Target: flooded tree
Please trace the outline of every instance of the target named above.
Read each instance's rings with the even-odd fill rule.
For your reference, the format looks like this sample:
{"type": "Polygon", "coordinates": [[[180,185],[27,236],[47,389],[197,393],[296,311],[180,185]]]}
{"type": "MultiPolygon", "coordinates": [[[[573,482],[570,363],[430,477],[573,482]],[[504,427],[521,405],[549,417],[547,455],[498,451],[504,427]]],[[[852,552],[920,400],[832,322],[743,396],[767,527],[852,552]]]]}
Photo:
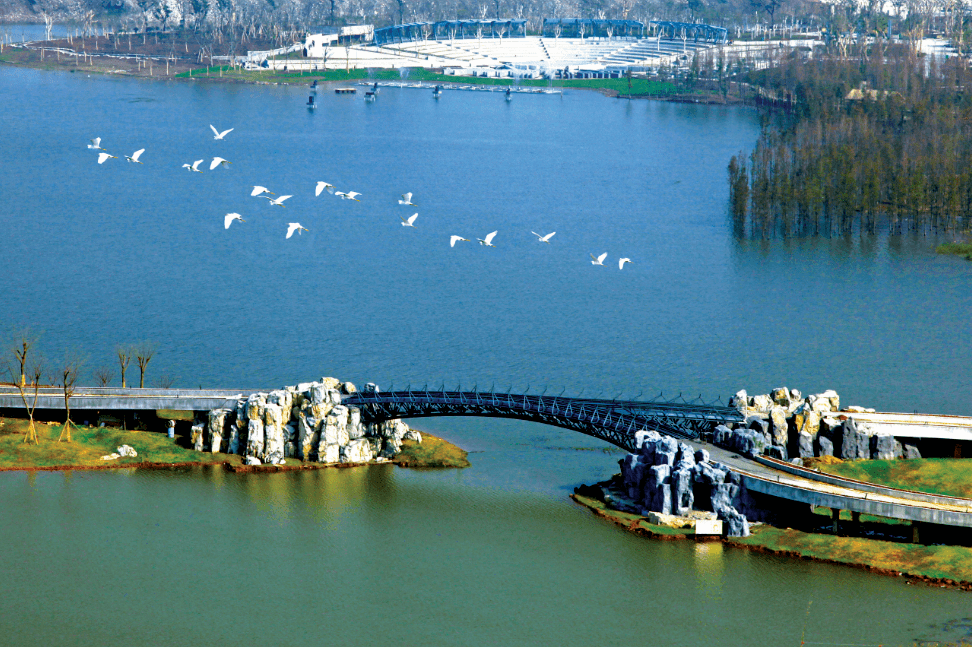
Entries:
{"type": "Polygon", "coordinates": [[[59,372],[58,381],[63,393],[65,408],[65,421],[60,434],[58,441],[72,442],[71,433],[72,422],[70,416],[70,399],[74,394],[75,390],[75,386],[84,362],[80,357],[73,357],[66,360],[59,372]]]}

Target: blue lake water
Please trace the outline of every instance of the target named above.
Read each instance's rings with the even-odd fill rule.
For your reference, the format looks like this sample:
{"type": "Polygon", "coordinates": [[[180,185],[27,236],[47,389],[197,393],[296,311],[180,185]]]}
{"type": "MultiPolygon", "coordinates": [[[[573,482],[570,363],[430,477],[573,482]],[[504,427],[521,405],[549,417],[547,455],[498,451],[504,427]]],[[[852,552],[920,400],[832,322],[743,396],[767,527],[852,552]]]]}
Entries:
{"type": "MultiPolygon", "coordinates": [[[[766,242],[733,239],[726,217],[726,163],[756,139],[759,119],[748,109],[615,100],[586,92],[504,99],[500,94],[384,89],[374,104],[322,90],[316,112],[305,109],[306,88],[143,81],[2,68],[0,160],[1,322],[43,330],[39,346],[53,362],[75,349],[88,355],[88,366],[112,365],[115,345],[149,339],[159,344],[147,383],[169,374],[178,386],[274,388],[327,375],[390,386],[437,384],[625,395],[727,396],[741,388],[760,393],[783,383],[810,392],[834,387],[843,401],[888,410],[972,414],[972,383],[967,374],[970,264],[934,255],[932,239],[884,236],[766,242]],[[313,193],[319,179],[363,194],[359,203],[313,193]],[[282,208],[248,195],[254,183],[292,196],[282,208]],[[86,144],[93,136],[118,157],[99,166],[86,144]],[[311,231],[285,240],[286,224],[296,220],[311,231]],[[225,213],[238,211],[247,221],[222,228],[225,213]],[[216,154],[233,162],[209,172],[208,163],[216,154]],[[495,249],[474,242],[496,229],[495,249]],[[558,232],[547,246],[529,231],[558,232]],[[235,131],[214,142],[209,125],[235,131]],[[594,267],[589,257],[607,251],[606,267],[594,267]],[[180,165],[206,159],[201,175],[180,165]],[[142,166],[121,157],[142,148],[142,166]],[[396,204],[410,190],[417,208],[396,204]],[[472,240],[449,248],[453,233],[472,240]],[[417,210],[415,230],[400,224],[417,210]]],[[[613,474],[619,454],[598,442],[557,429],[510,421],[434,419],[415,424],[471,449],[472,469],[439,473],[383,469],[243,477],[215,474],[0,474],[0,502],[17,523],[0,528],[0,578],[17,589],[0,600],[0,618],[13,628],[0,644],[238,644],[371,643],[406,638],[417,644],[623,644],[651,635],[651,644],[796,644],[803,627],[820,641],[894,644],[967,635],[968,595],[913,586],[856,571],[746,553],[719,546],[646,542],[607,526],[565,499],[572,486],[613,474]]]]}

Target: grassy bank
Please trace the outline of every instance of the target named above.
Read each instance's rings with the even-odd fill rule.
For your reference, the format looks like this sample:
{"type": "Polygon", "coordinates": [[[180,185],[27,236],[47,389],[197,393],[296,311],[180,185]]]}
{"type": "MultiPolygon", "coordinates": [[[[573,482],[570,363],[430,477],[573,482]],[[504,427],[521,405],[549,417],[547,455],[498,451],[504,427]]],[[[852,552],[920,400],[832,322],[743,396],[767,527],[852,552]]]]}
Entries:
{"type": "MultiPolygon", "coordinates": [[[[884,575],[905,576],[914,579],[972,590],[972,548],[964,546],[923,545],[855,537],[846,537],[757,524],[751,526],[751,535],[745,538],[732,537],[724,540],[727,544],[747,549],[861,568],[884,575]]],[[[638,535],[658,539],[695,539],[694,531],[650,524],[643,516],[611,509],[599,500],[576,494],[570,496],[576,502],[586,507],[595,515],[638,535]]],[[[888,520],[862,515],[861,522],[887,523],[888,520]]],[[[821,509],[816,512],[829,518],[829,510],[821,509]]],[[[846,521],[851,520],[848,513],[840,516],[846,521]]]]}
{"type": "Polygon", "coordinates": [[[425,468],[438,468],[443,467],[462,468],[470,466],[467,452],[457,446],[442,439],[422,432],[422,443],[407,440],[403,441],[401,451],[396,457],[394,462],[402,467],[425,468]]]}
{"type": "MultiPolygon", "coordinates": [[[[0,470],[71,468],[85,469],[144,465],[148,463],[160,465],[197,464],[228,464],[233,467],[242,466],[242,457],[234,454],[199,452],[179,445],[176,439],[170,439],[163,433],[147,431],[131,431],[108,427],[72,427],[72,442],[57,442],[63,427],[59,424],[35,423],[38,440],[37,444],[23,443],[28,421],[8,418],[0,420],[0,470]],[[113,453],[123,443],[132,446],[139,456],[105,461],[100,457],[113,453]]],[[[469,467],[466,452],[445,440],[423,433],[421,444],[405,440],[402,451],[394,462],[404,467],[469,467]]],[[[316,463],[306,463],[289,457],[284,463],[290,467],[319,468],[327,465],[316,463]]]]}
{"type": "Polygon", "coordinates": [[[813,465],[823,472],[885,486],[956,497],[972,498],[972,463],[962,459],[929,458],[931,459],[847,461],[813,465]]]}
{"type": "Polygon", "coordinates": [[[626,96],[652,96],[663,97],[678,94],[678,90],[673,83],[643,79],[596,79],[549,80],[535,79],[523,79],[519,80],[482,77],[469,77],[440,74],[421,68],[409,68],[404,75],[400,70],[362,69],[315,71],[275,71],[267,70],[245,71],[227,66],[215,66],[195,69],[177,74],[176,78],[219,79],[226,81],[281,83],[342,82],[375,81],[392,81],[499,86],[503,87],[517,85],[523,87],[550,88],[578,88],[604,90],[626,96]]]}
{"type": "Polygon", "coordinates": [[[0,429],[0,469],[23,469],[67,466],[80,468],[125,465],[147,462],[173,464],[184,463],[207,463],[240,462],[240,457],[236,456],[198,452],[180,446],[164,434],[156,432],[130,431],[114,428],[82,427],[72,427],[72,443],[57,442],[63,425],[36,423],[38,444],[27,444],[23,442],[28,421],[16,419],[3,419],[0,429]],[[101,456],[111,454],[122,444],[131,445],[139,456],[106,461],[101,460],[101,456]]]}
{"type": "Polygon", "coordinates": [[[728,539],[730,544],[753,549],[839,564],[855,566],[885,574],[931,580],[972,589],[972,548],[960,546],[930,546],[802,532],[798,530],[761,525],[754,527],[749,537],[728,539]]]}

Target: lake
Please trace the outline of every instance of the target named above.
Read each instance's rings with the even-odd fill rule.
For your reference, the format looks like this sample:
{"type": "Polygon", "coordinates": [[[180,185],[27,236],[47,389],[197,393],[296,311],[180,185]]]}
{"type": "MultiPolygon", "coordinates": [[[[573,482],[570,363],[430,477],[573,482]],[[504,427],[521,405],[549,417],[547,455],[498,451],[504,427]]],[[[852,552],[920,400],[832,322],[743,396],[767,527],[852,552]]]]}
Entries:
{"type": "MultiPolygon", "coordinates": [[[[139,80],[0,68],[0,100],[3,104],[0,245],[2,323],[43,331],[38,346],[54,365],[71,351],[85,354],[88,367],[114,366],[114,346],[149,339],[159,346],[146,385],[168,375],[182,387],[273,388],[326,376],[389,387],[437,385],[625,396],[727,397],[742,387],[756,393],[784,384],[810,393],[834,387],[845,403],[896,411],[972,414],[972,382],[967,376],[970,265],[935,253],[931,238],[889,236],[760,241],[733,238],[726,212],[726,163],[758,136],[758,116],[749,109],[609,99],[591,91],[539,96],[450,91],[436,101],[429,90],[383,88],[376,102],[320,91],[317,111],[306,110],[307,88],[139,80]],[[362,193],[360,203],[313,192],[319,180],[362,193]],[[292,197],[281,208],[248,194],[255,183],[292,197]],[[96,136],[116,158],[100,166],[86,145],[96,136]],[[285,239],[288,222],[299,222],[310,231],[285,239]],[[222,227],[227,212],[239,212],[247,222],[222,227]],[[126,163],[123,156],[141,148],[143,165],[126,163]],[[475,242],[496,229],[495,249],[475,242]],[[232,163],[209,171],[209,160],[218,155],[232,163]],[[557,232],[547,246],[529,232],[557,232]],[[234,132],[215,142],[209,125],[234,132]],[[181,167],[204,158],[201,175],[181,167]],[[415,208],[396,202],[411,191],[415,208]],[[400,224],[418,211],[414,230],[400,224]],[[449,247],[451,234],[471,239],[449,247]],[[607,251],[605,268],[590,262],[607,251]]],[[[566,498],[574,486],[612,475],[621,452],[571,432],[523,422],[441,418],[412,423],[471,450],[469,470],[432,472],[383,467],[298,474],[234,475],[220,472],[0,474],[0,499],[10,521],[0,527],[0,576],[10,589],[0,600],[1,644],[273,644],[402,642],[420,644],[797,644],[801,637],[823,643],[893,644],[972,637],[966,593],[919,587],[850,569],[754,554],[719,545],[644,541],[598,520],[566,498]]]]}

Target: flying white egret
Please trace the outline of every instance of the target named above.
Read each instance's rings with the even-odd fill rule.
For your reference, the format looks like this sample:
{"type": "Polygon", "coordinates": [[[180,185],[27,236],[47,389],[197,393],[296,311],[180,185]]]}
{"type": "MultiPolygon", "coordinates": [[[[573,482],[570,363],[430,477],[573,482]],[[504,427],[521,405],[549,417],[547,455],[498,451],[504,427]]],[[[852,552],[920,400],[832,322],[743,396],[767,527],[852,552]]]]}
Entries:
{"type": "Polygon", "coordinates": [[[103,164],[107,159],[112,158],[117,159],[117,157],[109,154],[105,152],[103,152],[99,154],[98,159],[98,164],[103,164]]]}
{"type": "Polygon", "coordinates": [[[198,167],[205,160],[199,159],[201,160],[197,160],[192,164],[183,164],[182,167],[187,169],[188,171],[193,172],[191,171],[202,173],[202,172],[198,167]]]}
{"type": "Polygon", "coordinates": [[[401,218],[402,222],[402,226],[406,227],[410,227],[414,228],[414,223],[418,216],[418,213],[415,213],[407,219],[401,218]]]}
{"type": "Polygon", "coordinates": [[[595,265],[603,266],[603,263],[607,256],[607,252],[606,252],[597,257],[593,257],[595,256],[591,253],[590,255],[592,259],[592,264],[595,265]]]}
{"type": "Polygon", "coordinates": [[[624,264],[626,263],[630,263],[632,259],[624,257],[626,258],[620,258],[619,261],[619,270],[623,269],[624,264]]]}
{"type": "Polygon", "coordinates": [[[499,231],[494,231],[486,235],[485,239],[477,239],[480,245],[483,245],[489,247],[495,247],[491,242],[495,236],[499,231]]]}
{"type": "Polygon", "coordinates": [[[142,164],[139,160],[140,155],[144,152],[145,149],[140,149],[136,151],[130,156],[125,155],[126,161],[130,162],[142,164]]]}
{"type": "Polygon", "coordinates": [[[284,207],[287,206],[282,203],[293,195],[282,195],[275,199],[272,199],[267,196],[261,196],[269,200],[270,206],[280,206],[284,207]]]}
{"type": "Polygon", "coordinates": [[[87,149],[100,150],[105,150],[100,146],[101,138],[100,137],[89,140],[93,143],[87,145],[87,149]]]}
{"type": "Polygon", "coordinates": [[[234,130],[234,128],[229,129],[222,132],[219,132],[213,125],[209,125],[214,134],[214,140],[221,140],[228,134],[234,130]]]}
{"type": "Polygon", "coordinates": [[[546,235],[542,236],[532,231],[530,232],[537,237],[539,242],[549,243],[551,238],[555,235],[556,232],[552,232],[546,235]]]}
{"type": "Polygon", "coordinates": [[[235,220],[242,222],[246,221],[237,213],[227,213],[224,218],[224,225],[225,229],[229,228],[231,223],[235,220]]]}
{"type": "Polygon", "coordinates": [[[457,241],[468,241],[468,239],[466,239],[460,236],[456,235],[452,235],[450,238],[450,247],[454,247],[457,241]]]}
{"type": "Polygon", "coordinates": [[[315,192],[315,196],[319,196],[325,189],[330,193],[334,193],[334,185],[323,181],[318,181],[316,187],[315,192]]]}
{"type": "Polygon", "coordinates": [[[412,198],[412,193],[410,192],[408,193],[402,194],[402,198],[397,202],[401,205],[418,206],[413,204],[411,200],[412,198]]]}
{"type": "Polygon", "coordinates": [[[267,197],[260,194],[264,193],[268,193],[272,195],[276,195],[265,187],[257,185],[256,184],[251,192],[251,197],[262,196],[260,197],[267,197]]]}
{"type": "Polygon", "coordinates": [[[232,163],[223,158],[216,156],[218,157],[214,157],[209,167],[210,170],[214,170],[217,166],[224,165],[224,166],[232,163]]]}
{"type": "Polygon", "coordinates": [[[289,223],[286,238],[290,238],[296,230],[299,236],[301,231],[301,230],[306,231],[310,231],[305,228],[299,223],[289,223]]]}
{"type": "Polygon", "coordinates": [[[351,191],[353,192],[335,192],[334,196],[335,195],[340,197],[343,199],[358,201],[356,196],[362,195],[360,193],[351,191]]]}

